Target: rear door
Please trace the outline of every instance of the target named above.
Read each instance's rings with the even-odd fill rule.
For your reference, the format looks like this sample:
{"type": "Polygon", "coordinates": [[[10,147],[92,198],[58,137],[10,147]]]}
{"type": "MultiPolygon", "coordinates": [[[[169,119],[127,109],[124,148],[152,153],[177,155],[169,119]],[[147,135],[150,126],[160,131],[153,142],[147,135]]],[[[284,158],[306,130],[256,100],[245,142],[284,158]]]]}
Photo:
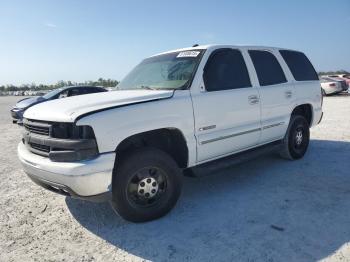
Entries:
{"type": "Polygon", "coordinates": [[[276,56],[272,50],[249,50],[248,52],[255,69],[260,87],[261,113],[261,121],[262,129],[261,133],[260,144],[266,143],[283,138],[289,123],[290,115],[294,102],[293,103],[295,95],[293,85],[287,78],[276,56]]]}
{"type": "Polygon", "coordinates": [[[209,57],[203,71],[203,85],[200,92],[191,91],[191,95],[193,103],[195,120],[195,134],[198,142],[197,151],[197,158],[198,162],[202,162],[248,148],[257,144],[260,136],[260,109],[258,88],[252,86],[250,77],[244,57],[239,49],[224,48],[213,51],[209,57]]]}

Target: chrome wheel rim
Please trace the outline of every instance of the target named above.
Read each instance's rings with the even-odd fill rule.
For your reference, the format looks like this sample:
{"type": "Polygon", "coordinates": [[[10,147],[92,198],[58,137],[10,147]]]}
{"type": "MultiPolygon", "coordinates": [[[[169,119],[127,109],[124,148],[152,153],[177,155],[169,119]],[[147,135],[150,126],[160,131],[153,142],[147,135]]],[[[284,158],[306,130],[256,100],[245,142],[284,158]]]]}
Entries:
{"type": "Polygon", "coordinates": [[[296,142],[296,143],[298,146],[302,143],[303,139],[303,134],[301,130],[300,130],[296,132],[296,138],[295,136],[296,142]]]}

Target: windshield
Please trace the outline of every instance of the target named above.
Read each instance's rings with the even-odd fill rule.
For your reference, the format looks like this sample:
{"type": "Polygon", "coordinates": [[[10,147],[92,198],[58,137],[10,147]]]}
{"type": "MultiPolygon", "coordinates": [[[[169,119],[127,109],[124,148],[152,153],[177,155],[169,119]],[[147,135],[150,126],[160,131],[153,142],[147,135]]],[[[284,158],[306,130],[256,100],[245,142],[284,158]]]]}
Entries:
{"type": "Polygon", "coordinates": [[[42,96],[43,98],[48,99],[52,98],[53,97],[63,90],[62,88],[58,88],[58,89],[53,90],[49,92],[42,96]]]}
{"type": "Polygon", "coordinates": [[[119,90],[138,89],[181,89],[188,88],[188,86],[191,82],[203,52],[203,50],[192,50],[190,51],[174,52],[145,59],[138,65],[119,83],[117,87],[119,90]]]}

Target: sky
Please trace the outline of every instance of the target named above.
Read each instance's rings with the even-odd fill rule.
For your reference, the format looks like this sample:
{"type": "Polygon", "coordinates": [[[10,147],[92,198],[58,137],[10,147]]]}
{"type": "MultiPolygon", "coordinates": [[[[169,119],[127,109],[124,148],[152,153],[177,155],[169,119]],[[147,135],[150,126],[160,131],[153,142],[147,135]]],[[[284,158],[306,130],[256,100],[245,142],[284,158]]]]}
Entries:
{"type": "Polygon", "coordinates": [[[173,49],[191,46],[195,44],[239,44],[275,46],[295,49],[305,52],[318,71],[336,70],[343,69],[350,71],[350,0],[321,1],[303,0],[284,1],[280,0],[213,1],[181,0],[174,1],[156,0],[141,1],[74,0],[38,1],[0,0],[0,85],[36,83],[53,84],[60,80],[68,80],[80,82],[87,80],[96,80],[100,77],[120,80],[138,63],[144,58],[153,54],[173,49]]]}

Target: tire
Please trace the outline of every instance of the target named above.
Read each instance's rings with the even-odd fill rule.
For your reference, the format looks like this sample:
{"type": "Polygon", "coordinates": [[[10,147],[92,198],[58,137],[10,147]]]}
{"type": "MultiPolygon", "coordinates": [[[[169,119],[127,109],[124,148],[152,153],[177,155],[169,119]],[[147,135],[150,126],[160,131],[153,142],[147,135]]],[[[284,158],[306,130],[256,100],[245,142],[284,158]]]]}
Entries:
{"type": "Polygon", "coordinates": [[[305,154],[307,150],[309,144],[310,136],[309,125],[307,121],[304,116],[298,115],[292,115],[285,137],[283,140],[282,150],[281,150],[280,154],[283,158],[291,160],[296,160],[302,158],[305,154]]]}
{"type": "Polygon", "coordinates": [[[126,220],[133,222],[145,222],[159,218],[167,214],[175,205],[180,195],[182,186],[182,173],[174,160],[166,153],[158,149],[152,148],[142,148],[132,152],[118,162],[113,175],[112,188],[112,196],[111,206],[120,216],[126,220]]]}

